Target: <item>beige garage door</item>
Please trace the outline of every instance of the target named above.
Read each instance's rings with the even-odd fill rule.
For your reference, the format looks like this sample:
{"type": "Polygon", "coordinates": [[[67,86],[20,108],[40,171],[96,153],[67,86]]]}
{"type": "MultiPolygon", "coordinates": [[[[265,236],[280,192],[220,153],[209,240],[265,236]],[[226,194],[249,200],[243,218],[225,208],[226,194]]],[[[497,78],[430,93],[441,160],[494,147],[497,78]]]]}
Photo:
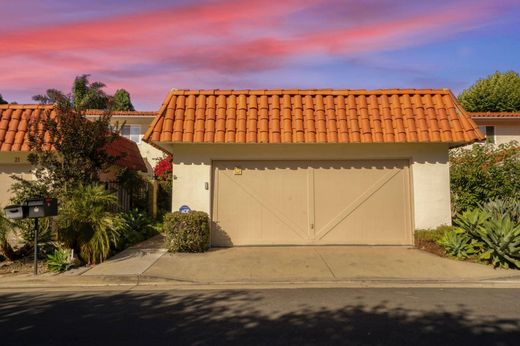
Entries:
{"type": "Polygon", "coordinates": [[[212,244],[216,246],[245,245],[299,245],[344,244],[412,245],[412,232],[408,160],[362,160],[356,161],[213,161],[214,175],[212,244]]]}

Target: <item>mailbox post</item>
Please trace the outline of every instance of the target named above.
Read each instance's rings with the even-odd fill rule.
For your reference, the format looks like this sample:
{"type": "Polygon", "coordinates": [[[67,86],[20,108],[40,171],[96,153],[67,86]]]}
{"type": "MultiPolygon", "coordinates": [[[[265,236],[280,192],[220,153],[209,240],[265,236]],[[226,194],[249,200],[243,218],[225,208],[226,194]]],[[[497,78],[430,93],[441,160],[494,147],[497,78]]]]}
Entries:
{"type": "Polygon", "coordinates": [[[38,251],[37,247],[39,218],[43,217],[56,216],[58,213],[58,204],[56,198],[35,198],[27,200],[23,205],[11,205],[4,208],[4,211],[7,218],[12,219],[17,219],[34,218],[34,270],[33,268],[34,275],[37,275],[37,257],[38,251]]]}

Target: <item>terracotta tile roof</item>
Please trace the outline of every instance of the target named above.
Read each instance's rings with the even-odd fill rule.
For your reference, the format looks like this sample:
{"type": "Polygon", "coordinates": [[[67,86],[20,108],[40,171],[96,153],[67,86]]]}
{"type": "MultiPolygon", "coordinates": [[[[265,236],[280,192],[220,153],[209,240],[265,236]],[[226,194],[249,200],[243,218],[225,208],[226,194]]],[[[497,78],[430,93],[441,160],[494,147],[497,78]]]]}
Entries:
{"type": "MultiPolygon", "coordinates": [[[[157,111],[114,111],[110,114],[115,117],[152,117],[157,115],[157,111]]],[[[104,110],[90,109],[86,111],[86,116],[98,116],[104,114],[105,112],[104,110]]]]}
{"type": "Polygon", "coordinates": [[[471,117],[472,118],[513,118],[520,119],[520,112],[468,112],[468,113],[471,117]]]}
{"type": "MultiPolygon", "coordinates": [[[[55,117],[54,105],[15,105],[9,104],[7,105],[0,105],[0,152],[29,152],[28,133],[28,127],[30,122],[36,123],[40,121],[45,117],[55,117]]],[[[117,161],[117,165],[137,170],[146,171],[146,166],[135,143],[121,136],[106,150],[113,155],[120,155],[126,153],[126,156],[117,161]]]]}
{"type": "Polygon", "coordinates": [[[187,143],[415,143],[419,142],[468,143],[484,139],[477,126],[465,112],[449,90],[398,90],[304,90],[172,90],[165,100],[158,114],[143,137],[145,141],[160,146],[160,142],[187,143]]]}

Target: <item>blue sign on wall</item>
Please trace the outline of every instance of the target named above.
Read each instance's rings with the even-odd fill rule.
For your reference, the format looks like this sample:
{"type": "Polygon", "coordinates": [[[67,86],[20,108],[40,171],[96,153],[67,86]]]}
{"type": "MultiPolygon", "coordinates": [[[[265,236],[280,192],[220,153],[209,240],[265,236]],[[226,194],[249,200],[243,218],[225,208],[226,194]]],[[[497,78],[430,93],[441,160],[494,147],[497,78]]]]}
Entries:
{"type": "Polygon", "coordinates": [[[187,213],[191,211],[191,208],[190,207],[186,205],[181,205],[183,206],[179,207],[179,212],[183,213],[187,213]]]}

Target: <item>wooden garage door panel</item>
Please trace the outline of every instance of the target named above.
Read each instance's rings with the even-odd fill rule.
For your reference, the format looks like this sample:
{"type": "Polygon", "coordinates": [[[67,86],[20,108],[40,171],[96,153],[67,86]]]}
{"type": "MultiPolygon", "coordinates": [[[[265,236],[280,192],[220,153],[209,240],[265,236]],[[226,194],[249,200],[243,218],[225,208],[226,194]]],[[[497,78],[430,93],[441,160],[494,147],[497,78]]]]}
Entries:
{"type": "Polygon", "coordinates": [[[213,245],[292,244],[304,244],[309,242],[308,228],[307,181],[307,163],[291,161],[282,164],[269,161],[246,161],[238,162],[220,161],[215,163],[216,191],[214,202],[214,218],[217,224],[213,231],[212,238],[213,245]],[[235,174],[235,168],[240,170],[239,174],[235,174]]]}
{"type": "Polygon", "coordinates": [[[409,179],[408,164],[406,160],[361,160],[351,161],[214,161],[214,172],[215,186],[213,204],[213,219],[212,244],[218,246],[241,245],[298,244],[411,244],[411,209],[409,197],[409,179]]]}
{"type": "Polygon", "coordinates": [[[315,221],[317,230],[322,228],[346,208],[349,206],[355,206],[357,202],[372,190],[379,187],[393,174],[399,172],[403,166],[393,161],[322,161],[319,165],[315,165],[314,172],[315,210],[315,221]]]}
{"type": "Polygon", "coordinates": [[[347,240],[348,244],[381,245],[408,245],[412,243],[410,228],[410,209],[408,203],[407,189],[403,188],[408,179],[405,171],[401,170],[386,175],[387,181],[376,188],[373,184],[369,192],[364,194],[358,201],[348,206],[339,214],[340,218],[331,218],[335,222],[330,222],[324,227],[317,227],[316,244],[333,244],[342,243],[347,240]]]}

